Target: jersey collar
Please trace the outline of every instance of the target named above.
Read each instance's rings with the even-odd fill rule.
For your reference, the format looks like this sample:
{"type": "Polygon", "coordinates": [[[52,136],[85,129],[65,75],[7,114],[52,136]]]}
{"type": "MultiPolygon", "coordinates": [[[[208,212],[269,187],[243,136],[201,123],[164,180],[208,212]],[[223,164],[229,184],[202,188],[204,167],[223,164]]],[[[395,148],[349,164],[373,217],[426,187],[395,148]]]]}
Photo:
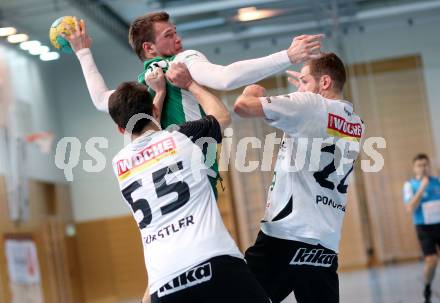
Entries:
{"type": "Polygon", "coordinates": [[[147,131],[140,136],[135,139],[131,142],[131,148],[132,150],[136,150],[143,146],[153,139],[153,137],[160,131],[147,131]]]}
{"type": "Polygon", "coordinates": [[[352,103],[349,102],[344,100],[339,100],[340,102],[345,104],[344,109],[349,115],[353,114],[353,107],[352,103]]]}

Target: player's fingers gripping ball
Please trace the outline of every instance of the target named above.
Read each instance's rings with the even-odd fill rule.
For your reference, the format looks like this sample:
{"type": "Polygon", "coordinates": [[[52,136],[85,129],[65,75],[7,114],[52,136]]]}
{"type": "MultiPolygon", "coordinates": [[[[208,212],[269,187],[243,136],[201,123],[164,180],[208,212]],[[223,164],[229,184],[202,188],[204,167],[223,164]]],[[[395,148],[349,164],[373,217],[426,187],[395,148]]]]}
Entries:
{"type": "Polygon", "coordinates": [[[53,22],[50,28],[49,35],[51,43],[54,47],[66,53],[72,53],[73,51],[71,46],[68,40],[61,35],[69,36],[76,31],[75,17],[71,16],[64,16],[59,18],[53,22]]]}

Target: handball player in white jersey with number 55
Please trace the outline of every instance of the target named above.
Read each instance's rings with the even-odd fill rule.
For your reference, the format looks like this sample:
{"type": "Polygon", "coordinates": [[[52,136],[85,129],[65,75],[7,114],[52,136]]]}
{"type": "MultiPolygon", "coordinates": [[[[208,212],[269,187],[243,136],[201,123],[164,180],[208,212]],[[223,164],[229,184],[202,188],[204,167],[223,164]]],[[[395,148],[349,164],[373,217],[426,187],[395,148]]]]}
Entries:
{"type": "Polygon", "coordinates": [[[159,120],[165,95],[165,82],[162,70],[158,68],[145,80],[156,92],[153,106],[153,98],[146,86],[135,82],[127,82],[120,85],[109,98],[109,113],[120,129],[127,131],[131,134],[133,141],[122,149],[114,158],[113,165],[123,197],[131,209],[141,234],[152,302],[169,303],[212,303],[237,302],[269,303],[269,299],[250,271],[236,245],[223,224],[213,191],[207,176],[207,168],[203,161],[204,157],[201,146],[195,144],[200,139],[214,140],[219,144],[222,139],[222,131],[230,122],[229,112],[219,99],[191,80],[189,72],[183,64],[178,64],[171,67],[180,77],[174,84],[191,92],[196,98],[206,113],[205,117],[198,120],[183,123],[174,130],[162,130],[146,114],[159,120]],[[133,118],[138,120],[134,125],[130,124],[133,118]]]}

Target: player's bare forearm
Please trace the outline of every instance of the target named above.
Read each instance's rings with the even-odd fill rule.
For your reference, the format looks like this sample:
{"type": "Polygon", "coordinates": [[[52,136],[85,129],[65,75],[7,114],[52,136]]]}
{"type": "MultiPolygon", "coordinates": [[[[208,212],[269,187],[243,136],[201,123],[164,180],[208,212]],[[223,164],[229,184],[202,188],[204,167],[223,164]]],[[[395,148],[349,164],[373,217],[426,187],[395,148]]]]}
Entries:
{"type": "Polygon", "coordinates": [[[425,190],[425,188],[421,186],[411,200],[407,205],[407,211],[411,213],[419,206],[423,195],[425,190]]]}
{"type": "Polygon", "coordinates": [[[262,105],[260,100],[259,97],[248,95],[241,94],[237,99],[234,105],[234,112],[238,114],[239,116],[244,117],[264,117],[264,113],[262,105]]]}
{"type": "Polygon", "coordinates": [[[210,92],[195,82],[194,81],[189,85],[188,89],[194,96],[197,100],[207,115],[213,115],[219,123],[222,129],[226,128],[230,124],[231,120],[229,111],[219,98],[214,95],[210,92]]]}
{"type": "Polygon", "coordinates": [[[149,289],[147,286],[147,288],[142,299],[142,303],[150,303],[150,298],[149,289]]]}
{"type": "Polygon", "coordinates": [[[259,98],[266,95],[266,91],[265,88],[259,85],[254,84],[245,87],[241,95],[237,99],[234,105],[234,110],[239,116],[244,117],[263,117],[264,113],[261,102],[259,98]]]}
{"type": "Polygon", "coordinates": [[[158,91],[155,96],[153,102],[157,110],[157,119],[159,120],[158,122],[160,123],[163,106],[166,95],[166,91],[165,90],[163,91],[158,91]]]}
{"type": "Polygon", "coordinates": [[[166,83],[165,76],[161,68],[157,68],[152,73],[146,74],[144,78],[146,83],[151,89],[155,91],[155,96],[153,102],[156,112],[156,118],[160,121],[163,106],[166,95],[166,83]]]}
{"type": "Polygon", "coordinates": [[[419,189],[411,200],[407,205],[407,211],[411,213],[419,206],[425,189],[419,188],[419,189]]]}
{"type": "Polygon", "coordinates": [[[424,176],[421,181],[419,189],[417,191],[411,200],[407,205],[407,210],[412,213],[420,204],[425,191],[429,183],[429,178],[428,176],[424,176]]]}

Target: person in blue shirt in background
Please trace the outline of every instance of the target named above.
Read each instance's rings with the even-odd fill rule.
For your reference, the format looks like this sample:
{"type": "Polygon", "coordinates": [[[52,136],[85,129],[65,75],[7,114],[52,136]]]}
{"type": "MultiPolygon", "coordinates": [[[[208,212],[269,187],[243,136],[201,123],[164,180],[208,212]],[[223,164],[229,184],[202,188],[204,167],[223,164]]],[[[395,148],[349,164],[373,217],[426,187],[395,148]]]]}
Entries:
{"type": "Polygon", "coordinates": [[[438,260],[437,246],[440,246],[440,178],[430,175],[430,162],[429,157],[425,154],[417,154],[413,161],[413,167],[414,177],[407,181],[404,185],[404,200],[407,210],[412,214],[418,237],[424,256],[424,269],[425,287],[424,291],[425,303],[431,303],[431,283],[434,277],[438,260]]]}

